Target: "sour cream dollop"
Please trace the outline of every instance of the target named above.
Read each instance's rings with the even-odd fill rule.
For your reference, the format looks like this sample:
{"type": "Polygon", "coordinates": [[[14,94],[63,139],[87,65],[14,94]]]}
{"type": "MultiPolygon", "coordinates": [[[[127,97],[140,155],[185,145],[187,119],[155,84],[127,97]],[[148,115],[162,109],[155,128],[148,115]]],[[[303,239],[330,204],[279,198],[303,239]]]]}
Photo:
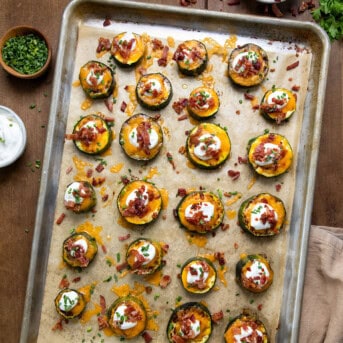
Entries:
{"type": "Polygon", "coordinates": [[[209,150],[214,152],[220,150],[221,146],[221,142],[219,138],[217,136],[209,134],[203,134],[199,139],[199,144],[194,147],[194,153],[196,157],[200,159],[205,161],[211,159],[212,155],[207,153],[209,150]]]}
{"type": "Polygon", "coordinates": [[[122,305],[119,305],[115,312],[113,320],[114,321],[114,325],[118,327],[122,330],[127,330],[132,328],[136,326],[138,322],[134,321],[129,321],[128,322],[127,317],[125,314],[127,307],[125,304],[120,304],[122,305]]]}
{"type": "MultiPolygon", "coordinates": [[[[157,132],[153,129],[149,129],[148,131],[149,137],[149,149],[154,149],[152,148],[156,147],[159,142],[159,137],[157,132]]],[[[135,128],[130,132],[129,136],[129,140],[132,145],[138,148],[139,146],[137,131],[137,129],[135,128]]]]}
{"type": "Polygon", "coordinates": [[[4,167],[9,165],[19,158],[23,152],[25,148],[26,144],[26,130],[24,125],[22,121],[13,111],[6,107],[0,105],[0,167],[4,167]]]}

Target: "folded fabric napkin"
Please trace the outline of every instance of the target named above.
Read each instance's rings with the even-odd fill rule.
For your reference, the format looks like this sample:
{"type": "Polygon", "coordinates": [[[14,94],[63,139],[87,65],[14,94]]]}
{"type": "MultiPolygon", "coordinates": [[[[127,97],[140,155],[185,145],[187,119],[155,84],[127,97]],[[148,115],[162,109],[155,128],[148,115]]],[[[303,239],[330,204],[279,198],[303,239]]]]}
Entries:
{"type": "Polygon", "coordinates": [[[337,228],[318,226],[312,226],[310,233],[305,277],[301,319],[300,326],[299,343],[343,343],[343,228],[337,228]]]}

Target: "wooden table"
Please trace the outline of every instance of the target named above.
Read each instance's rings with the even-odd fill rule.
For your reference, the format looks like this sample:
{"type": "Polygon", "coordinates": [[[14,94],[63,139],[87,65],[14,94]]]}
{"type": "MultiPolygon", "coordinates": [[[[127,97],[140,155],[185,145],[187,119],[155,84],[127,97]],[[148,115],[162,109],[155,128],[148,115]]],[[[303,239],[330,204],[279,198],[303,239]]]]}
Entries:
{"type": "MultiPolygon", "coordinates": [[[[43,78],[36,80],[24,81],[10,77],[1,68],[0,73],[0,104],[9,107],[19,114],[27,127],[28,143],[24,155],[13,165],[0,170],[0,207],[1,211],[0,232],[0,342],[15,342],[19,340],[32,242],[34,231],[35,212],[38,198],[41,172],[51,97],[54,67],[63,10],[69,2],[68,0],[28,0],[22,1],[2,0],[0,16],[0,32],[1,36],[10,27],[22,24],[30,25],[42,30],[47,36],[53,47],[53,62],[49,71],[43,78]]],[[[313,208],[312,224],[343,227],[343,213],[341,209],[343,201],[342,177],[343,173],[342,136],[343,124],[343,41],[332,43],[332,48],[326,95],[322,94],[325,105],[323,117],[322,132],[313,208]]],[[[264,13],[264,6],[249,0],[241,0],[241,5],[229,6],[227,0],[199,0],[192,7],[212,10],[263,15],[273,15],[264,13]]],[[[138,0],[141,2],[167,4],[179,6],[180,0],[138,0]]],[[[312,20],[309,12],[294,17],[287,11],[284,16],[296,20],[312,20]]],[[[288,1],[283,7],[297,6],[297,1],[288,1]]]]}

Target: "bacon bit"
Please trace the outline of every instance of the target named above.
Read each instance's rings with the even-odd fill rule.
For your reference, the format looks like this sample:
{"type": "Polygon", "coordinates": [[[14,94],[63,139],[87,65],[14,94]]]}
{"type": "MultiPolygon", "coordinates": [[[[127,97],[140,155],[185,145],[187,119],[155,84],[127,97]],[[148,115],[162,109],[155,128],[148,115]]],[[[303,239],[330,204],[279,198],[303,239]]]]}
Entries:
{"type": "Polygon", "coordinates": [[[257,104],[252,107],[252,108],[254,111],[259,109],[261,107],[259,106],[261,105],[257,104]]]}
{"type": "Polygon", "coordinates": [[[86,173],[87,178],[88,178],[92,177],[93,173],[93,170],[92,169],[88,169],[86,173]]]}
{"type": "Polygon", "coordinates": [[[223,231],[227,231],[230,227],[230,225],[228,224],[223,224],[222,222],[221,226],[221,230],[223,231]]]}
{"type": "Polygon", "coordinates": [[[129,233],[123,236],[119,236],[118,239],[120,241],[124,241],[130,238],[131,236],[131,234],[129,233]]]}
{"type": "Polygon", "coordinates": [[[60,225],[63,221],[66,216],[65,213],[63,213],[57,218],[56,223],[58,225],[60,225]]]}
{"type": "Polygon", "coordinates": [[[237,244],[235,241],[234,246],[234,248],[237,249],[239,248],[238,242],[237,244]]]}
{"type": "Polygon", "coordinates": [[[153,47],[153,51],[160,50],[162,50],[164,46],[161,40],[160,40],[156,38],[154,38],[151,42],[153,46],[152,49],[153,47]]]}
{"type": "Polygon", "coordinates": [[[110,51],[111,45],[111,44],[110,40],[106,38],[100,37],[98,40],[98,45],[96,51],[98,53],[102,52],[103,51],[110,51]]]}
{"type": "Polygon", "coordinates": [[[61,289],[67,288],[71,285],[70,284],[69,280],[68,280],[66,275],[64,275],[60,282],[59,287],[61,289]]]}
{"type": "Polygon", "coordinates": [[[214,323],[216,324],[220,323],[218,322],[224,318],[224,315],[222,309],[221,311],[214,313],[211,314],[211,317],[214,323]]]}
{"type": "Polygon", "coordinates": [[[178,121],[186,120],[188,117],[188,115],[186,114],[183,115],[178,117],[178,121]]]}
{"type": "Polygon", "coordinates": [[[248,163],[248,159],[249,158],[245,157],[238,156],[238,163],[241,164],[247,164],[248,163]]]}
{"type": "Polygon", "coordinates": [[[299,63],[299,61],[297,61],[287,66],[286,69],[288,71],[293,69],[297,67],[298,67],[299,63]]]}
{"type": "Polygon", "coordinates": [[[103,25],[105,27],[111,25],[111,22],[109,18],[108,17],[104,20],[103,25]]]}
{"type": "Polygon", "coordinates": [[[186,7],[191,5],[192,4],[196,4],[197,2],[197,0],[180,0],[180,5],[186,7]]]}
{"type": "Polygon", "coordinates": [[[186,147],[185,146],[181,146],[178,150],[179,153],[183,155],[186,153],[186,147]]]}
{"type": "Polygon", "coordinates": [[[110,195],[106,194],[104,195],[103,195],[101,199],[102,199],[103,202],[107,201],[109,197],[109,196],[110,195]]]}
{"type": "Polygon", "coordinates": [[[110,99],[105,99],[104,101],[105,105],[110,112],[113,112],[113,101],[109,100],[110,99]]]}
{"type": "Polygon", "coordinates": [[[100,173],[101,172],[106,168],[104,167],[103,163],[99,163],[95,169],[96,171],[100,173]]]}
{"type": "Polygon", "coordinates": [[[126,261],[116,266],[116,270],[119,272],[123,271],[126,267],[127,269],[128,263],[126,261]]]}
{"type": "Polygon", "coordinates": [[[290,10],[291,15],[294,17],[298,16],[297,15],[297,8],[294,6],[292,6],[290,10]]]}
{"type": "Polygon", "coordinates": [[[261,311],[263,306],[262,304],[259,304],[257,307],[258,310],[261,311]]]}
{"type": "Polygon", "coordinates": [[[253,100],[255,98],[254,95],[248,93],[244,93],[244,98],[248,100],[253,100]]]}
{"type": "Polygon", "coordinates": [[[147,286],[145,287],[145,291],[147,294],[151,294],[153,289],[152,288],[151,286],[147,286]]]}
{"type": "Polygon", "coordinates": [[[126,176],[122,176],[121,179],[121,183],[122,181],[123,185],[128,185],[126,184],[130,183],[130,179],[126,176]]]}
{"type": "Polygon", "coordinates": [[[109,325],[108,320],[106,315],[101,315],[103,316],[98,316],[98,318],[97,318],[99,330],[102,330],[109,327],[109,325]]]}
{"type": "Polygon", "coordinates": [[[167,244],[163,244],[161,247],[164,253],[167,253],[169,249],[169,245],[167,244]]]}
{"type": "Polygon", "coordinates": [[[232,178],[231,179],[234,181],[236,180],[240,177],[240,173],[239,171],[229,170],[228,171],[228,176],[232,178]]]}
{"type": "Polygon", "coordinates": [[[173,169],[175,170],[176,168],[175,162],[174,162],[172,154],[169,152],[166,153],[166,154],[168,162],[171,164],[173,169]]]}
{"type": "Polygon", "coordinates": [[[163,275],[161,279],[159,284],[162,289],[164,289],[169,285],[171,281],[171,277],[168,275],[163,275]]]}
{"type": "Polygon", "coordinates": [[[184,188],[178,188],[178,190],[176,196],[179,196],[183,197],[187,195],[187,190],[184,188]]]}
{"type": "Polygon", "coordinates": [[[106,314],[106,301],[104,296],[100,295],[100,302],[101,310],[101,314],[104,315],[106,314]]]}
{"type": "Polygon", "coordinates": [[[282,184],[277,184],[276,183],[275,188],[278,193],[280,191],[282,186],[280,185],[282,184]]]}
{"type": "Polygon", "coordinates": [[[168,46],[164,46],[162,53],[161,59],[160,57],[157,62],[159,66],[166,67],[167,65],[167,60],[168,56],[169,48],[168,46]]]}
{"type": "Polygon", "coordinates": [[[188,106],[188,99],[186,98],[180,98],[179,100],[174,102],[172,106],[172,107],[177,114],[181,114],[184,109],[188,106]]]}
{"type": "Polygon", "coordinates": [[[101,247],[103,252],[104,252],[105,255],[107,253],[107,249],[105,245],[102,245],[101,247]]]}
{"type": "Polygon", "coordinates": [[[152,336],[146,331],[142,333],[142,336],[145,342],[145,343],[149,343],[152,342],[152,336]]]}
{"type": "Polygon", "coordinates": [[[63,324],[64,318],[62,318],[52,327],[52,331],[56,331],[58,330],[62,331],[63,329],[63,324]]]}
{"type": "Polygon", "coordinates": [[[240,115],[240,110],[237,110],[236,113],[238,115],[240,115]]]}
{"type": "Polygon", "coordinates": [[[300,86],[294,85],[293,85],[291,89],[293,91],[298,92],[300,90],[300,86]]]}
{"type": "Polygon", "coordinates": [[[127,108],[127,104],[124,100],[121,105],[120,110],[123,112],[125,112],[126,108],[127,108]]]}
{"type": "Polygon", "coordinates": [[[218,262],[220,266],[222,266],[226,264],[225,257],[224,258],[224,253],[222,252],[215,252],[214,256],[215,258],[218,262]]]}
{"type": "Polygon", "coordinates": [[[73,279],[72,282],[75,283],[79,282],[81,279],[81,277],[77,277],[73,279]]]}
{"type": "Polygon", "coordinates": [[[276,4],[272,4],[271,7],[272,11],[275,16],[279,18],[282,17],[283,17],[284,14],[281,11],[276,4]]]}
{"type": "Polygon", "coordinates": [[[92,181],[92,185],[95,187],[100,185],[104,183],[106,179],[105,177],[99,177],[97,178],[93,178],[92,181]]]}
{"type": "Polygon", "coordinates": [[[271,68],[270,71],[271,72],[275,72],[275,68],[271,68]]]}
{"type": "Polygon", "coordinates": [[[74,167],[70,166],[66,169],[66,173],[67,175],[71,173],[73,169],[73,168],[74,167]]]}

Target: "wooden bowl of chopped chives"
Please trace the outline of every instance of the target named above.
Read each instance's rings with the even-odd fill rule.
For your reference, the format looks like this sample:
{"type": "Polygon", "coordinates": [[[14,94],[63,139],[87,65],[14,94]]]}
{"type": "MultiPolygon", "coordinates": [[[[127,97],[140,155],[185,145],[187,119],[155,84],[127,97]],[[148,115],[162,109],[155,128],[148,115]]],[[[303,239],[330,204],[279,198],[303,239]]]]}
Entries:
{"type": "Polygon", "coordinates": [[[15,77],[23,79],[33,79],[39,77],[45,73],[51,61],[51,48],[47,39],[40,31],[32,27],[26,26],[16,26],[7,31],[2,37],[0,41],[0,63],[4,70],[15,77]]]}

